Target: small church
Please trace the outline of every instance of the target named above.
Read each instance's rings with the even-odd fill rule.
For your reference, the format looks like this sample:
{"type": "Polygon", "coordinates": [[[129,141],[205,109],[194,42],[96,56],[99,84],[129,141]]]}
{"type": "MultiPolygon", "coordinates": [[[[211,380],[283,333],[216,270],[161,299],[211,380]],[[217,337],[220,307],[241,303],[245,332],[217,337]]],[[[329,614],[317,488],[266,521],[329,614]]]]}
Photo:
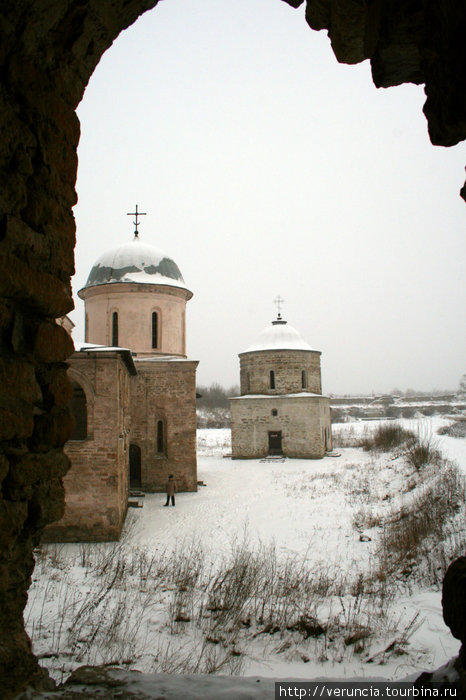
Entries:
{"type": "Polygon", "coordinates": [[[320,351],[313,349],[296,329],[281,318],[280,304],[283,300],[277,297],[278,314],[276,319],[262,331],[255,342],[240,354],[240,396],[230,399],[232,453],[232,459],[262,458],[273,456],[314,459],[322,458],[332,447],[331,423],[329,398],[322,395],[320,351]]]}
{"type": "Polygon", "coordinates": [[[127,510],[130,489],[151,492],[163,492],[169,475],[174,474],[179,491],[197,491],[196,432],[196,369],[199,362],[186,358],[186,305],[192,296],[175,261],[159,249],[141,239],[138,229],[140,213],[136,206],[134,239],[102,254],[92,266],[86,284],[78,293],[85,303],[85,342],[78,346],[69,360],[68,374],[73,386],[72,411],[75,420],[74,433],[64,448],[72,466],[64,478],[65,496],[65,511],[62,519],[46,528],[44,541],[105,541],[119,539],[127,510]]]}

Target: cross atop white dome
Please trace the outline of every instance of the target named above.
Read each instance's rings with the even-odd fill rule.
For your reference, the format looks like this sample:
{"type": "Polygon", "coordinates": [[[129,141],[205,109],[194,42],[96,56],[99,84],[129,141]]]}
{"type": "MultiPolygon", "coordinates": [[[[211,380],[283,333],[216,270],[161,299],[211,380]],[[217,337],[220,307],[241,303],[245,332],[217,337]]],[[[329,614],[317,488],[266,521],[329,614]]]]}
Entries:
{"type": "Polygon", "coordinates": [[[138,236],[134,236],[132,241],[114,248],[101,255],[94,264],[85,285],[79,294],[85,289],[96,286],[117,283],[133,283],[174,286],[183,289],[187,289],[182,275],[176,263],[162,251],[154,246],[142,242],[138,236]]]}

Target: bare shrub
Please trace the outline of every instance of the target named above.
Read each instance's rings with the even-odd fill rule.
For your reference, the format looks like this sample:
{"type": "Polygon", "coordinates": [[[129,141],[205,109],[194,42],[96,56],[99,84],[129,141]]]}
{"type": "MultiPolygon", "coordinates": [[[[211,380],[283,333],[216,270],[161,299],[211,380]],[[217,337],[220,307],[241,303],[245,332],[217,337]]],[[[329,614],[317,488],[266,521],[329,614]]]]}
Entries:
{"type": "Polygon", "coordinates": [[[402,427],[399,423],[393,422],[379,424],[374,431],[364,433],[360,445],[365,451],[377,451],[388,452],[400,447],[413,438],[414,434],[410,431],[402,427]]]}
{"type": "Polygon", "coordinates": [[[233,553],[232,558],[221,567],[210,583],[207,593],[207,602],[206,609],[213,614],[214,621],[213,629],[228,623],[237,623],[245,614],[248,601],[255,592],[257,579],[260,574],[260,567],[257,556],[245,548],[237,548],[233,553]]]}
{"type": "Polygon", "coordinates": [[[244,651],[239,649],[233,641],[214,644],[204,639],[192,645],[186,646],[175,645],[172,641],[160,643],[156,649],[152,668],[153,672],[185,674],[212,674],[220,672],[232,675],[240,675],[245,657],[244,651]]]}
{"type": "MultiPolygon", "coordinates": [[[[380,579],[384,579],[396,571],[400,571],[407,577],[417,570],[417,564],[421,561],[426,569],[426,560],[432,558],[436,543],[443,541],[448,532],[450,521],[463,506],[466,492],[465,480],[456,467],[440,462],[438,473],[416,493],[410,501],[391,513],[390,517],[384,522],[381,540],[381,547],[379,553],[379,567],[377,575],[380,579]]],[[[466,543],[466,537],[463,530],[462,539],[463,548],[466,543]]]]}
{"type": "Polygon", "coordinates": [[[202,573],[204,568],[204,552],[201,544],[199,540],[187,539],[182,541],[179,547],[169,558],[167,563],[170,568],[166,573],[175,584],[179,590],[186,591],[195,588],[202,573]]]}
{"type": "Polygon", "coordinates": [[[418,470],[428,464],[433,464],[437,463],[441,460],[441,456],[437,442],[429,431],[419,428],[417,434],[413,434],[407,441],[404,451],[405,458],[411,466],[418,470]]]}
{"type": "Polygon", "coordinates": [[[353,527],[358,530],[369,529],[376,527],[381,527],[384,521],[384,516],[380,513],[375,512],[370,508],[366,508],[362,507],[354,513],[353,518],[353,527]]]}
{"type": "Polygon", "coordinates": [[[430,548],[429,553],[420,564],[419,573],[419,577],[425,585],[434,586],[440,589],[442,585],[446,572],[451,562],[460,556],[464,556],[466,541],[466,513],[462,509],[450,522],[445,529],[443,541],[436,543],[430,548]]]}
{"type": "Polygon", "coordinates": [[[437,432],[440,435],[446,435],[451,437],[462,438],[466,438],[466,417],[461,417],[452,423],[452,424],[439,428],[437,432]]]}

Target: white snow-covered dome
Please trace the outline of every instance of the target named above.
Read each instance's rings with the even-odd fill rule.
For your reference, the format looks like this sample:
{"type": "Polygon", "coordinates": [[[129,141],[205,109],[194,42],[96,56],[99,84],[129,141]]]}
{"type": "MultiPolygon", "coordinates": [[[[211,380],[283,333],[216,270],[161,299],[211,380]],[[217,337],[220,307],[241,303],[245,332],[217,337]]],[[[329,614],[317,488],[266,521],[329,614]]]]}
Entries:
{"type": "Polygon", "coordinates": [[[187,289],[182,275],[176,263],[161,250],[151,245],[142,242],[136,235],[132,241],[107,251],[97,259],[92,268],[86,283],[81,291],[88,288],[101,285],[116,283],[133,283],[176,286],[183,289],[187,289]]]}
{"type": "Polygon", "coordinates": [[[256,340],[256,341],[240,354],[269,350],[297,350],[312,351],[317,352],[307,342],[296,329],[280,318],[264,328],[256,340]]]}

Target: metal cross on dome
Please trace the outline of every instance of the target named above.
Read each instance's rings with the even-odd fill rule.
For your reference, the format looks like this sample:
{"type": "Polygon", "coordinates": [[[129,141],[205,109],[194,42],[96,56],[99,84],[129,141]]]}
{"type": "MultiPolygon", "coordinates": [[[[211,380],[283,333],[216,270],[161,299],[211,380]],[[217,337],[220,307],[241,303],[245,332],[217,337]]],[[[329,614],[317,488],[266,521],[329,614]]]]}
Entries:
{"type": "Polygon", "coordinates": [[[274,300],[275,305],[276,303],[277,309],[277,319],[281,319],[281,306],[284,302],[284,300],[279,294],[274,300]]]}
{"type": "Polygon", "coordinates": [[[135,212],[131,213],[127,213],[127,215],[135,216],[135,220],[133,222],[135,226],[135,232],[134,230],[135,237],[138,237],[138,227],[140,224],[139,220],[138,222],[138,217],[147,214],[144,212],[139,212],[138,210],[138,206],[136,203],[135,208],[135,212]]]}

